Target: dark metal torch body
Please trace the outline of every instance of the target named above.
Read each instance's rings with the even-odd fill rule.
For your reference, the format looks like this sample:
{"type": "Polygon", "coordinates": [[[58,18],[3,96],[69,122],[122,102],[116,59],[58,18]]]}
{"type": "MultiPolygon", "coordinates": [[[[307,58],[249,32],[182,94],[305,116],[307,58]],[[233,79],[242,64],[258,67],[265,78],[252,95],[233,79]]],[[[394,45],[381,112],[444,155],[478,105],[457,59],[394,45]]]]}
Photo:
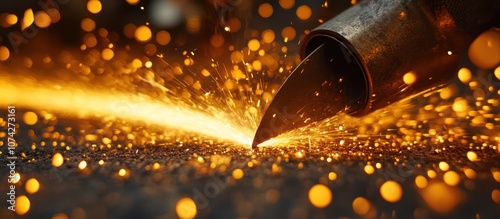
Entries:
{"type": "Polygon", "coordinates": [[[500,0],[366,0],[352,7],[310,32],[301,43],[301,55],[304,60],[293,72],[280,89],[262,119],[253,142],[254,147],[266,140],[292,129],[333,116],[339,112],[343,112],[353,116],[362,116],[408,96],[435,87],[448,81],[456,74],[459,54],[467,49],[472,40],[485,30],[500,24],[500,0]]]}

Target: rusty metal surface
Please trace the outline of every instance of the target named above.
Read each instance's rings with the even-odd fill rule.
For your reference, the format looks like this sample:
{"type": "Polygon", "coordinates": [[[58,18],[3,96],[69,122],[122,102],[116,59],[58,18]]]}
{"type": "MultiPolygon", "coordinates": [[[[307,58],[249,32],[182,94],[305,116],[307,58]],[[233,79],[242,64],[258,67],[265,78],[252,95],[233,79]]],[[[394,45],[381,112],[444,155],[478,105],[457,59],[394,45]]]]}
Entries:
{"type": "Polygon", "coordinates": [[[283,85],[261,121],[253,144],[254,148],[260,143],[283,132],[332,116],[346,108],[350,109],[346,113],[355,116],[360,116],[381,108],[409,96],[443,84],[450,80],[458,68],[459,56],[476,36],[486,29],[497,23],[498,12],[500,8],[500,3],[487,0],[470,4],[466,1],[404,1],[372,0],[361,2],[313,30],[302,43],[302,57],[308,56],[283,85]],[[315,92],[323,86],[313,82],[315,77],[334,78],[346,78],[339,88],[329,88],[329,98],[319,99],[307,95],[315,92]],[[285,121],[275,125],[277,108],[279,112],[293,114],[293,122],[285,121]],[[348,80],[345,72],[363,73],[365,79],[357,82],[348,80]],[[333,65],[323,65],[331,59],[335,62],[347,63],[353,65],[346,70],[333,65]],[[325,41],[331,44],[329,52],[318,55],[318,50],[325,41]],[[417,79],[410,84],[405,83],[403,77],[409,73],[417,79]],[[294,109],[286,111],[280,109],[294,109]],[[306,65],[306,62],[315,63],[306,65]],[[360,94],[367,95],[362,98],[360,94]]]}
{"type": "Polygon", "coordinates": [[[371,81],[369,112],[378,109],[411,94],[416,93],[446,82],[451,78],[456,68],[459,54],[466,50],[471,41],[480,33],[490,27],[499,24],[500,5],[498,1],[487,0],[483,1],[409,1],[401,0],[396,1],[374,0],[361,2],[315,29],[307,36],[302,45],[302,56],[309,54],[313,49],[322,43],[334,39],[342,42],[361,58],[371,81]],[[402,79],[407,72],[414,72],[417,76],[417,82],[411,85],[406,85],[402,79]]]}

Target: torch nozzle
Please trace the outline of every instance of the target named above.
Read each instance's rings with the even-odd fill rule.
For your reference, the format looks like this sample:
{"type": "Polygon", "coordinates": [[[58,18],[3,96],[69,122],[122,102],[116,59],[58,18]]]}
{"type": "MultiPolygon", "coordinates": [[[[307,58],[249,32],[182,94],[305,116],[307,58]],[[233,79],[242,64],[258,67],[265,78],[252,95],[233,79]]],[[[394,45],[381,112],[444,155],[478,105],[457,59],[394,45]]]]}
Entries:
{"type": "Polygon", "coordinates": [[[453,0],[433,1],[407,0],[368,0],[359,3],[311,31],[301,42],[301,57],[306,57],[291,74],[279,90],[264,115],[257,130],[253,143],[254,148],[263,142],[290,130],[331,117],[340,112],[355,116],[360,116],[381,108],[409,96],[445,83],[455,75],[460,52],[465,51],[474,37],[490,27],[499,25],[499,16],[500,4],[498,0],[460,1],[453,0]],[[408,76],[414,79],[410,83],[402,79],[408,76]]]}
{"type": "Polygon", "coordinates": [[[326,42],[318,47],[295,68],[275,96],[265,113],[256,132],[252,146],[254,148],[265,141],[291,130],[331,117],[340,112],[345,112],[351,114],[358,112],[366,106],[368,98],[367,80],[359,64],[353,55],[341,44],[337,42],[326,42]]]}

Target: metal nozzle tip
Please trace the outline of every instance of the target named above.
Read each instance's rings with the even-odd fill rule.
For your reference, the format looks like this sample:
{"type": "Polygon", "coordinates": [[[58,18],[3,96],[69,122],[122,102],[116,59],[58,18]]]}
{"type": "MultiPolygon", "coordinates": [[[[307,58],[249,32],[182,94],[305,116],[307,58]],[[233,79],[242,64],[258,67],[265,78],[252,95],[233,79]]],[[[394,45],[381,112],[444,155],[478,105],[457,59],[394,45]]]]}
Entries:
{"type": "Polygon", "coordinates": [[[368,100],[368,87],[363,70],[351,53],[345,53],[343,45],[333,40],[321,45],[302,61],[286,80],[277,93],[264,115],[256,132],[252,145],[255,149],[262,143],[283,133],[335,115],[339,112],[344,111],[348,113],[354,113],[359,110],[364,109],[368,100]]]}

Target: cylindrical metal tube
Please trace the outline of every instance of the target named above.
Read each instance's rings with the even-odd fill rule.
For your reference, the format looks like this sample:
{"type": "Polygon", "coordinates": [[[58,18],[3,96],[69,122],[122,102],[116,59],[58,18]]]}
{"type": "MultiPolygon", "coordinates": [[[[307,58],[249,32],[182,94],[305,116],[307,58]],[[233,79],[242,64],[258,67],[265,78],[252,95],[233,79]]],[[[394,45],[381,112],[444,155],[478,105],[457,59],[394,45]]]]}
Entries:
{"type": "Polygon", "coordinates": [[[352,53],[360,64],[360,70],[366,74],[367,84],[359,86],[367,86],[369,100],[363,109],[358,109],[356,115],[363,115],[377,109],[415,93],[423,91],[448,81],[456,72],[456,65],[459,53],[465,51],[474,38],[483,31],[500,23],[500,0],[479,0],[475,1],[461,0],[369,0],[359,3],[313,30],[302,42],[301,54],[303,58],[325,42],[337,43],[340,49],[346,49],[346,59],[352,53]]]}

